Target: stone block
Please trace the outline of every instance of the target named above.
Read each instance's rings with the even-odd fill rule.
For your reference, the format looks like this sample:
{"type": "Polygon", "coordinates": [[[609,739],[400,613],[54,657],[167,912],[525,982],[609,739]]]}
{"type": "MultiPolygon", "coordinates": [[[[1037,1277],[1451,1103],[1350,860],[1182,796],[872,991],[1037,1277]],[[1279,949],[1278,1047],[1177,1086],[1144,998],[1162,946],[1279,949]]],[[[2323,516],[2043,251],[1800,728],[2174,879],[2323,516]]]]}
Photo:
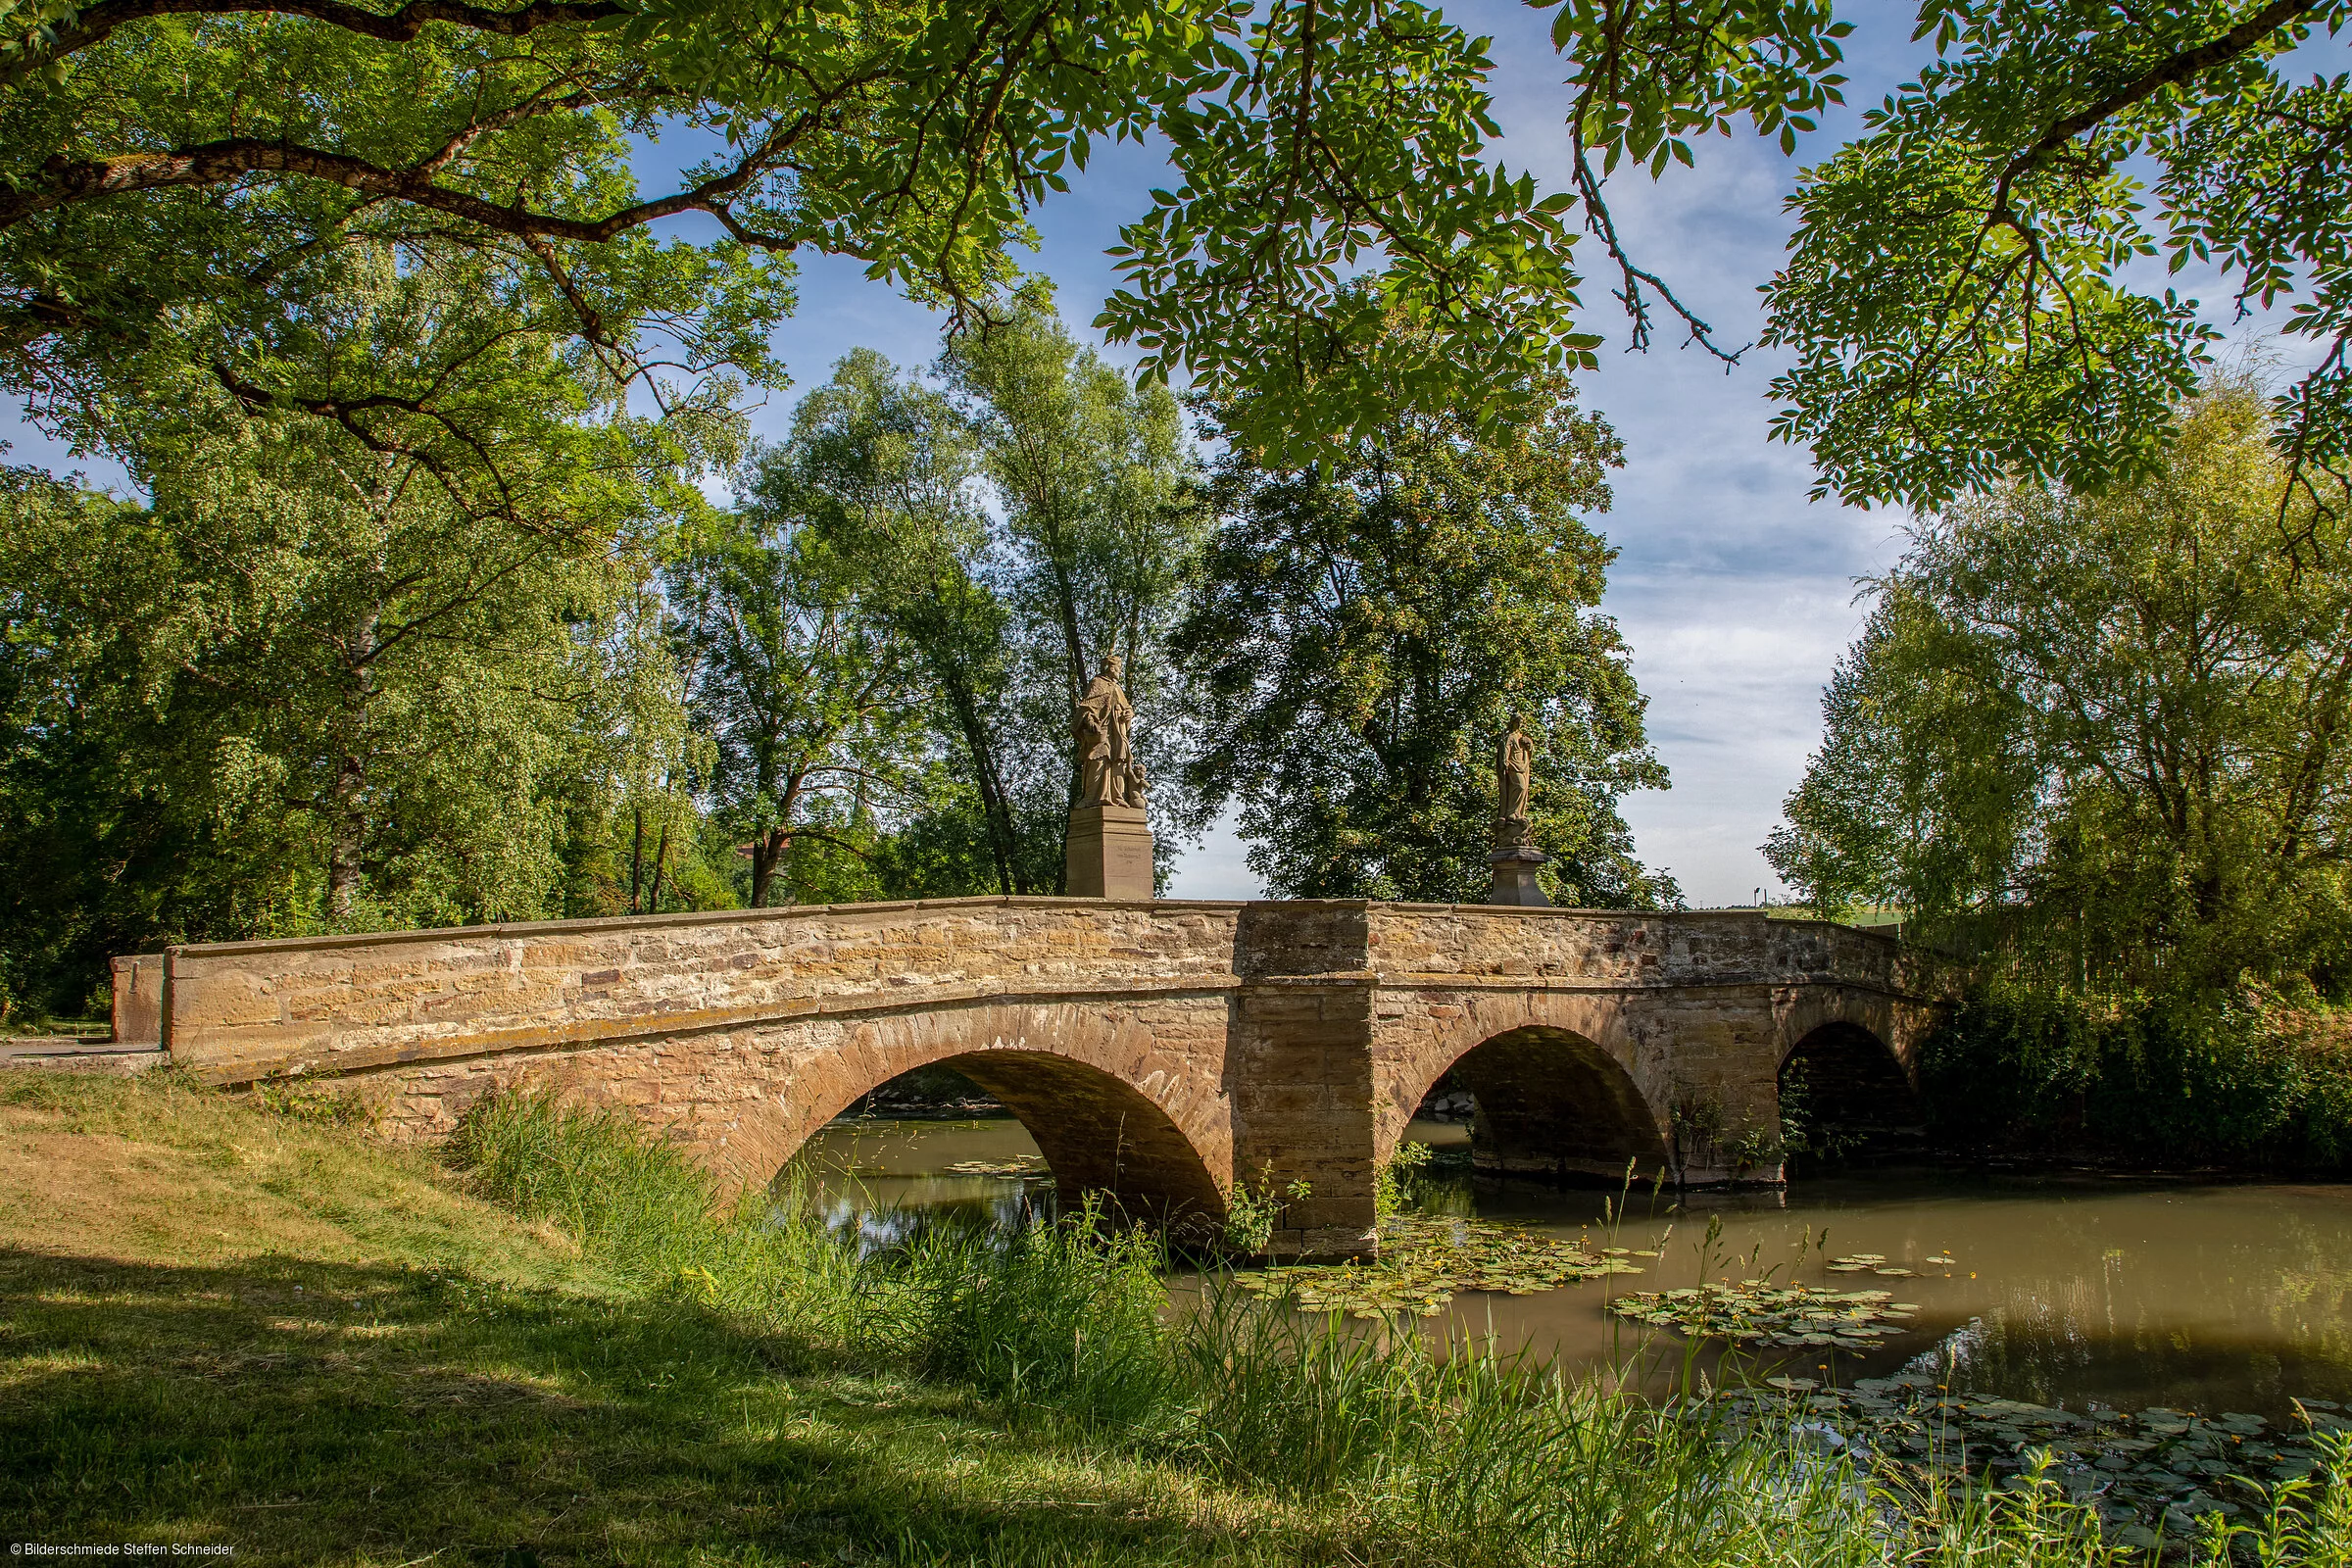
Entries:
{"type": "Polygon", "coordinates": [[[162,1043],[165,956],[161,955],[121,956],[111,959],[111,1037],[116,1045],[157,1046],[162,1043]]]}
{"type": "Polygon", "coordinates": [[[1143,809],[1110,805],[1078,807],[1071,813],[1066,846],[1066,884],[1070,897],[1149,901],[1154,896],[1153,840],[1143,809]]]}

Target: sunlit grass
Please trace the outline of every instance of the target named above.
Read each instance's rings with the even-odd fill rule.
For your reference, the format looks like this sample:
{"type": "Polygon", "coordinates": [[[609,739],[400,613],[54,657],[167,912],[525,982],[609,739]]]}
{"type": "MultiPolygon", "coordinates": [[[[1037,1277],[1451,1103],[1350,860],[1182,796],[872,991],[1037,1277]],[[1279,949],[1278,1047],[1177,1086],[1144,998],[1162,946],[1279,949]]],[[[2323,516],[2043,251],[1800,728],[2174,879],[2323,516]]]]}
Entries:
{"type": "MultiPolygon", "coordinates": [[[[1876,1564],[2029,1568],[2139,1561],[2049,1486],[1984,1492],[1866,1467],[1787,1413],[1762,1416],[1691,1383],[1681,1399],[1647,1400],[1499,1354],[1435,1353],[1423,1336],[1264,1306],[1212,1277],[1196,1306],[1171,1310],[1155,1243],[1091,1213],[1014,1237],[938,1226],[876,1255],[791,1202],[722,1205],[695,1166],[615,1119],[519,1096],[478,1109],[445,1164],[363,1142],[352,1131],[169,1086],[91,1082],[0,1100],[0,1143],[73,1123],[88,1130],[45,1151],[86,1148],[95,1181],[134,1143],[200,1165],[241,1145],[245,1187],[188,1214],[159,1196],[76,1252],[33,1219],[1,1217],[0,1409],[0,1529],[39,1540],[234,1544],[238,1562],[417,1563],[1468,1565],[1485,1568],[1778,1568],[1876,1564]],[[239,1190],[270,1249],[246,1250],[211,1233],[239,1190]]],[[[2352,1563],[2352,1507],[2343,1487],[2301,1491],[2251,1533],[2198,1551],[2297,1568],[2352,1563]]]]}

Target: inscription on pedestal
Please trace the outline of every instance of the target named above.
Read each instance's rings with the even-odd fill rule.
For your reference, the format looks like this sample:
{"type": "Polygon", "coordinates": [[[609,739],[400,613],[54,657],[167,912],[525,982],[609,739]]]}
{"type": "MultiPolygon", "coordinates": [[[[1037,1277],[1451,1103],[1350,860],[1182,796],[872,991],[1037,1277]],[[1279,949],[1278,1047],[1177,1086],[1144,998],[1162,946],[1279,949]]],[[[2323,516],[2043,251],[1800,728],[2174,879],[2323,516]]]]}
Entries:
{"type": "Polygon", "coordinates": [[[1153,840],[1143,809],[1113,804],[1077,807],[1072,812],[1067,843],[1067,891],[1071,896],[1149,901],[1154,897],[1153,840]]]}

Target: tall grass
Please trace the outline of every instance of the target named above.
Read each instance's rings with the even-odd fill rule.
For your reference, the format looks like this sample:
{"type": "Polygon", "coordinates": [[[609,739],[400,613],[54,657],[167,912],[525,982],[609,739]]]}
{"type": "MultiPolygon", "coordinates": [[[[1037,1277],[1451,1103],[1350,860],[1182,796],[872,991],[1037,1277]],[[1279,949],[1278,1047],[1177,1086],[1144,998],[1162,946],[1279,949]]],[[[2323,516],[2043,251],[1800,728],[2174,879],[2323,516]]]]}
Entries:
{"type": "MultiPolygon", "coordinates": [[[[1929,1568],[2097,1568],[2140,1562],[2140,1554],[2102,1541],[2097,1514],[2030,1478],[1999,1492],[1875,1467],[1791,1411],[1718,1397],[1687,1377],[1684,1396],[1656,1401],[1472,1345],[1434,1347],[1408,1322],[1371,1330],[1260,1302],[1212,1276],[1197,1301],[1170,1306],[1159,1246],[1145,1232],[1115,1228],[1095,1208],[1017,1235],[930,1227],[900,1248],[871,1254],[796,1204],[754,1198],[722,1210],[707,1178],[677,1154],[611,1115],[565,1107],[546,1096],[511,1095],[484,1102],[465,1121],[456,1155],[487,1192],[528,1216],[558,1223],[618,1277],[641,1291],[680,1292],[760,1324],[806,1350],[967,1387],[1016,1420],[1065,1424],[1073,1435],[1293,1500],[1358,1560],[1520,1568],[1827,1568],[1894,1563],[1929,1568]]],[[[2352,1568],[2352,1489],[2281,1487],[2278,1506],[2197,1546],[2199,1564],[2259,1563],[2264,1568],[2352,1568]]]]}
{"type": "Polygon", "coordinates": [[[485,1098],[465,1116],[451,1145],[452,1157],[492,1197],[526,1218],[553,1222],[625,1284],[647,1294],[675,1294],[784,1330],[810,1350],[839,1341],[860,1321],[858,1254],[797,1203],[771,1203],[754,1198],[723,1208],[710,1177],[673,1148],[649,1137],[612,1112],[565,1104],[547,1092],[520,1092],[485,1098]]]}

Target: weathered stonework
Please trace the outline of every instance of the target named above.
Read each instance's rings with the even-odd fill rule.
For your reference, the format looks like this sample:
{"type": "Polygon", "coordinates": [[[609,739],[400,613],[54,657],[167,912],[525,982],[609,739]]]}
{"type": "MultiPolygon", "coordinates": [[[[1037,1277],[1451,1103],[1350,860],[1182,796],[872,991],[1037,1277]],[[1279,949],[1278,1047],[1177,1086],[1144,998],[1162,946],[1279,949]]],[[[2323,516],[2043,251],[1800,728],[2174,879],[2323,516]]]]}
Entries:
{"type": "Polygon", "coordinates": [[[883,1081],[927,1062],[951,1061],[1021,1115],[1066,1192],[1107,1190],[1132,1211],[1213,1225],[1236,1182],[1310,1183],[1277,1242],[1312,1253],[1361,1250],[1372,1219],[1372,1177],[1430,1086],[1457,1061],[1480,1099],[1483,1153],[1504,1168],[1605,1175],[1666,1168],[1686,1181],[1777,1180],[1778,1068],[1816,1030],[1867,1033],[1907,1072],[1927,1006],[1907,989],[1892,942],[1840,927],[1731,914],[1649,914],[1326,902],[1250,904],[992,898],[513,925],[361,937],[175,948],[167,956],[162,1035],[173,1058],[219,1084],[304,1071],[347,1074],[398,1135],[441,1137],[490,1089],[531,1082],[625,1109],[675,1137],[733,1184],[764,1184],[810,1133],[883,1081]]]}
{"type": "Polygon", "coordinates": [[[1070,896],[1130,901],[1151,901],[1154,890],[1154,842],[1144,808],[1116,804],[1082,805],[1071,811],[1065,846],[1065,884],[1070,896]]]}

